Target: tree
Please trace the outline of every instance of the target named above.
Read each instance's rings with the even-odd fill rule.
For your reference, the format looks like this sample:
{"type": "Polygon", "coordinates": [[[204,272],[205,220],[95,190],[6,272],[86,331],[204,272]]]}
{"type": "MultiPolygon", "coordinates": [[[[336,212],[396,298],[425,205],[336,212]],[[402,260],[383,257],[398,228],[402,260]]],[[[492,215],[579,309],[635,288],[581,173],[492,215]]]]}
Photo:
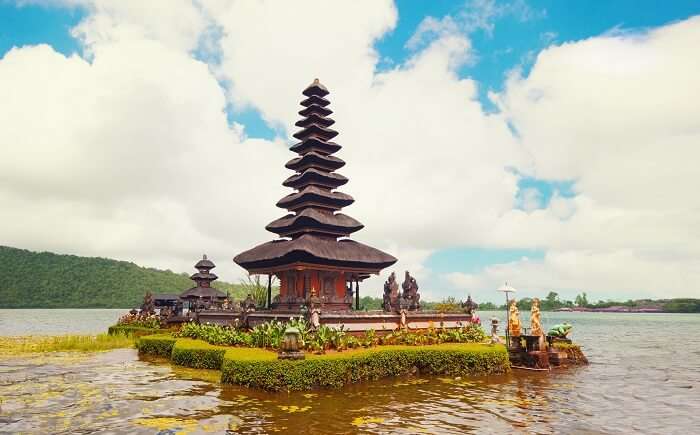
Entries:
{"type": "Polygon", "coordinates": [[[580,307],[587,307],[589,304],[587,298],[587,296],[585,292],[581,294],[577,295],[575,300],[575,304],[580,307]]]}
{"type": "Polygon", "coordinates": [[[559,299],[558,293],[550,291],[541,305],[542,310],[554,310],[561,307],[563,305],[559,299]]]}

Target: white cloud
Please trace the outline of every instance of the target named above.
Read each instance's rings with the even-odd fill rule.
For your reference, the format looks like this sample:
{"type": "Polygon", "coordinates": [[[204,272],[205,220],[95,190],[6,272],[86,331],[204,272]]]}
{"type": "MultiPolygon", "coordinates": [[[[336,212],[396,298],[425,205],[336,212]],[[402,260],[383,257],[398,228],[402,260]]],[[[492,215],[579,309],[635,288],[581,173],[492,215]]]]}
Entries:
{"type": "Polygon", "coordinates": [[[498,2],[494,0],[467,0],[459,11],[453,15],[447,15],[439,19],[429,16],[422,20],[415,32],[407,42],[406,47],[410,49],[415,49],[423,47],[433,40],[451,36],[468,35],[477,31],[482,31],[489,36],[493,35],[496,23],[500,19],[507,16],[513,17],[522,22],[543,18],[547,15],[545,9],[538,10],[534,9],[524,0],[516,0],[508,2],[498,2]]]}
{"type": "MultiPolygon", "coordinates": [[[[612,34],[551,47],[539,54],[529,76],[512,75],[503,94],[493,96],[503,113],[486,115],[477,100],[477,82],[457,77],[455,68],[474,59],[470,42],[462,33],[437,31],[406,63],[378,74],[374,42],[396,25],[397,11],[392,2],[256,2],[241,1],[175,5],[164,3],[91,3],[89,17],[75,30],[90,47],[90,60],[63,56],[46,47],[15,48],[0,61],[0,120],[0,198],[5,205],[0,220],[0,241],[17,246],[120,258],[183,271],[205,250],[218,262],[220,275],[231,278],[242,272],[229,261],[235,253],[272,238],[262,227],[283,213],[273,204],[287,192],[280,184],[288,175],[282,164],[293,156],[282,143],[248,138],[241,125],[228,126],[224,109],[228,102],[256,107],[268,122],[292,130],[302,89],[316,76],[330,88],[346,175],[352,181],[342,189],[358,199],[346,212],[368,225],[355,238],[398,255],[397,274],[408,268],[425,284],[439,278],[424,265],[432,251],[454,246],[540,249],[547,252],[543,260],[522,260],[467,275],[456,272],[445,277],[453,288],[420,287],[425,297],[486,291],[507,278],[523,289],[583,289],[590,293],[689,295],[688,283],[696,282],[700,247],[700,204],[694,189],[700,135],[697,72],[700,60],[693,50],[700,33],[700,19],[692,19],[643,34],[612,34]],[[514,170],[543,179],[575,179],[575,198],[553,197],[546,207],[535,192],[519,193],[514,170]],[[207,65],[192,58],[204,41],[221,62],[207,65]],[[508,130],[508,121],[518,130],[518,139],[508,130]],[[226,92],[219,81],[231,83],[226,92]]],[[[380,295],[383,276],[363,287],[363,294],[380,295]]]]}

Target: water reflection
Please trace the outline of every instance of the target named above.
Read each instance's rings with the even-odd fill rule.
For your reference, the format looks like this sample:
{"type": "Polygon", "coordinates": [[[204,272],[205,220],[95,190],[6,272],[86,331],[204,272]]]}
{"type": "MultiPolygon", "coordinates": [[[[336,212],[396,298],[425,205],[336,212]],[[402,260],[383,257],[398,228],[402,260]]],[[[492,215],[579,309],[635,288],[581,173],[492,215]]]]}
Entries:
{"type": "Polygon", "coordinates": [[[646,319],[630,326],[630,318],[610,317],[577,321],[578,339],[585,343],[592,365],[551,375],[532,372],[477,378],[449,378],[443,377],[403,378],[353,386],[337,391],[317,391],[274,394],[232,386],[222,386],[215,381],[218,373],[177,368],[158,360],[140,360],[133,349],[90,355],[65,354],[0,360],[0,431],[10,433],[24,432],[43,433],[284,433],[536,433],[692,433],[699,425],[700,395],[697,390],[700,379],[700,342],[692,333],[681,341],[671,339],[680,329],[700,325],[700,317],[663,319],[646,319]]]}

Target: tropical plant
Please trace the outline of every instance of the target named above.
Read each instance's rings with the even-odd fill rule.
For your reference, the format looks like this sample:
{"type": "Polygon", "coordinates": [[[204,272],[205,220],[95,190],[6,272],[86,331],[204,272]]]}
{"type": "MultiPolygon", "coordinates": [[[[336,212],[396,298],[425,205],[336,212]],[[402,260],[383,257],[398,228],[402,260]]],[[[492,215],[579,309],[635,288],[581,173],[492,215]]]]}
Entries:
{"type": "MultiPolygon", "coordinates": [[[[254,300],[257,307],[262,308],[266,306],[267,302],[267,292],[268,294],[267,284],[261,280],[261,275],[253,275],[255,276],[248,275],[245,280],[240,280],[240,286],[246,294],[250,294],[254,300]]],[[[276,278],[273,275],[271,285],[275,285],[276,278]]]]}

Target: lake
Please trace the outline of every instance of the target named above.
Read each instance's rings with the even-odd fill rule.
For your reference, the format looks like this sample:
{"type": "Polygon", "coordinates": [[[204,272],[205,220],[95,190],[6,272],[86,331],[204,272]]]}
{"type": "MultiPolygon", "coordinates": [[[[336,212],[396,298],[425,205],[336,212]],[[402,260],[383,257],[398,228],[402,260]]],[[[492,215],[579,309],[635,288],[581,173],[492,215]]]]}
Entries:
{"type": "MultiPolygon", "coordinates": [[[[583,345],[591,365],[548,374],[533,372],[514,372],[509,375],[458,379],[438,377],[401,378],[352,386],[341,390],[288,393],[269,393],[211,382],[199,372],[156,361],[141,360],[132,348],[95,354],[72,354],[38,355],[28,358],[0,357],[0,432],[69,433],[316,433],[541,433],[593,434],[639,433],[679,434],[698,433],[700,413],[700,314],[542,313],[546,327],[566,320],[574,325],[573,339],[583,345]]],[[[126,310],[0,310],[0,335],[91,333],[102,332],[126,310]]],[[[484,324],[493,313],[504,320],[504,313],[479,312],[484,324]]]]}

